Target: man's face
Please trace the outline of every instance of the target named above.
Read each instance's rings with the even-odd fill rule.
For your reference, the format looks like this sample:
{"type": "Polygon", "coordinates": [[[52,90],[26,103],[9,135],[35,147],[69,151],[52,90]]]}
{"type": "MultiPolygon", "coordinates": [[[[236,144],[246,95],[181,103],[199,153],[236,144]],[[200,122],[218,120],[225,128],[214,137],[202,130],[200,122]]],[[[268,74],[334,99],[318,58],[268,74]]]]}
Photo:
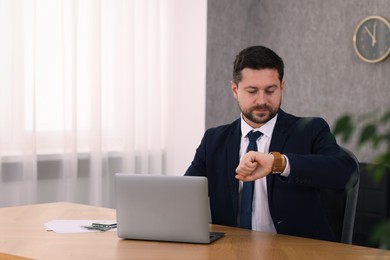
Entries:
{"type": "Polygon", "coordinates": [[[282,94],[284,87],[284,80],[280,81],[278,77],[278,71],[275,69],[252,69],[246,68],[241,71],[242,79],[237,86],[232,80],[231,86],[234,97],[237,101],[246,122],[255,129],[263,125],[268,121],[275,116],[278,111],[281,104],[282,94]]]}

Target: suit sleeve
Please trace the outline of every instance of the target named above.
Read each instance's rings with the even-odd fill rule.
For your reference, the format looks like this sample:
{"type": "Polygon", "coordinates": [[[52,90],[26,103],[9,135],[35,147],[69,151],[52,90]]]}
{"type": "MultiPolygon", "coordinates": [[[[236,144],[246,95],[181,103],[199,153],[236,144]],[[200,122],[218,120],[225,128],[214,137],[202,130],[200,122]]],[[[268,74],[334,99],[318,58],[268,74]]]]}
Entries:
{"type": "Polygon", "coordinates": [[[207,177],[206,174],[206,148],[205,150],[206,145],[206,141],[208,133],[208,131],[206,131],[202,139],[200,144],[197,149],[193,160],[184,175],[187,176],[203,176],[207,177]]]}
{"type": "Polygon", "coordinates": [[[314,118],[303,130],[296,131],[296,139],[303,138],[302,144],[297,144],[298,147],[302,146],[301,150],[297,149],[298,152],[288,151],[283,152],[288,158],[290,165],[290,174],[287,181],[300,185],[322,188],[343,189],[357,179],[352,177],[357,170],[357,165],[355,160],[337,144],[336,139],[330,131],[328,124],[321,118],[314,118]]]}

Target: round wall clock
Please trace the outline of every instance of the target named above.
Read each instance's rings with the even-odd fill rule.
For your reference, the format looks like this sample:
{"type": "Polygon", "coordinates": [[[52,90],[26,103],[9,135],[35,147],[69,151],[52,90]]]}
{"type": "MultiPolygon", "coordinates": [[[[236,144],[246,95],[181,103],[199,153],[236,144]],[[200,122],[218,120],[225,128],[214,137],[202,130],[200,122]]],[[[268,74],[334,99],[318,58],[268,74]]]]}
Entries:
{"type": "Polygon", "coordinates": [[[390,53],[390,22],[386,19],[382,17],[378,16],[369,16],[362,20],[357,26],[353,36],[353,43],[355,51],[359,58],[365,61],[370,63],[374,63],[382,61],[388,57],[390,53]]]}

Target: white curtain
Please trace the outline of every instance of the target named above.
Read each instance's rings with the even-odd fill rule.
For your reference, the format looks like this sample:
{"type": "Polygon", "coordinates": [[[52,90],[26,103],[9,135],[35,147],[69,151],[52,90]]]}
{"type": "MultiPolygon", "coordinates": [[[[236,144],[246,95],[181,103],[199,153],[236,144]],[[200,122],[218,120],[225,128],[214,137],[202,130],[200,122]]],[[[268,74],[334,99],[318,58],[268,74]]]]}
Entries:
{"type": "MultiPolygon", "coordinates": [[[[5,206],[55,201],[70,201],[105,206],[113,206],[113,174],[117,172],[129,172],[159,174],[183,171],[195,149],[195,143],[188,144],[185,158],[173,159],[178,136],[172,137],[175,133],[188,130],[177,123],[182,115],[173,113],[180,107],[172,108],[172,103],[183,98],[177,90],[186,91],[187,82],[177,82],[181,77],[172,77],[171,73],[181,73],[171,56],[172,52],[180,55],[180,47],[175,49],[174,40],[189,36],[179,34],[193,28],[174,29],[178,21],[186,19],[183,15],[196,1],[169,0],[0,0],[0,143],[0,206],[5,206]],[[184,162],[176,167],[178,161],[184,162]]],[[[184,66],[199,65],[189,60],[205,56],[205,37],[191,50],[183,50],[181,58],[184,66]]],[[[205,1],[199,1],[197,7],[203,16],[190,16],[190,26],[194,26],[205,34],[205,1]]],[[[192,129],[197,143],[203,130],[203,117],[195,114],[192,129]]],[[[203,90],[197,92],[199,113],[203,114],[203,90]]],[[[204,74],[194,74],[199,89],[204,88],[204,74]]],[[[186,114],[191,114],[194,108],[189,101],[186,114]]],[[[176,105],[181,106],[180,100],[176,105]]]]}

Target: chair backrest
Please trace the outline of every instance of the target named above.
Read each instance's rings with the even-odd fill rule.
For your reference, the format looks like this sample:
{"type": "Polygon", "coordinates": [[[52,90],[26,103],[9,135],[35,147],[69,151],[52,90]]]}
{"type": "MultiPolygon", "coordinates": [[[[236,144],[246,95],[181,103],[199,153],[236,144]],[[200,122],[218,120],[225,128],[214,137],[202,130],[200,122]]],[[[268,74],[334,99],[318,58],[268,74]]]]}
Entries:
{"type": "Polygon", "coordinates": [[[343,148],[355,161],[357,166],[356,171],[351,178],[347,187],[343,190],[321,189],[321,199],[323,208],[331,226],[335,234],[338,241],[342,243],[352,244],[352,240],[354,225],[357,201],[359,189],[359,175],[360,177],[359,163],[355,155],[350,151],[344,148],[343,148]]]}

